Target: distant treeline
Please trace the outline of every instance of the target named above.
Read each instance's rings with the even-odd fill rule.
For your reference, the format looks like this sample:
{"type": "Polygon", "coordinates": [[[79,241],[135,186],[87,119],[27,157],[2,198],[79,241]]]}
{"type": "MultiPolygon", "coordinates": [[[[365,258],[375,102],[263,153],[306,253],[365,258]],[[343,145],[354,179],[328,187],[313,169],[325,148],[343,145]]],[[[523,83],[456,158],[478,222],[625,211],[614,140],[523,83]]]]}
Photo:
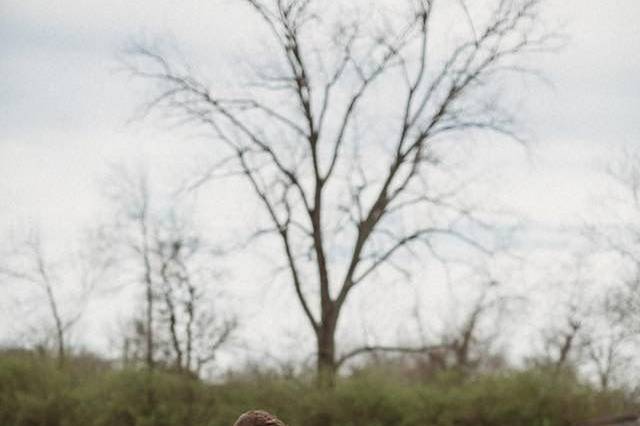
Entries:
{"type": "Polygon", "coordinates": [[[629,398],[622,390],[602,391],[581,381],[571,370],[539,367],[469,375],[452,370],[425,377],[407,375],[397,362],[381,362],[363,367],[339,379],[334,390],[321,390],[314,385],[313,374],[285,377],[275,373],[255,371],[232,375],[218,383],[210,383],[170,371],[117,368],[105,361],[91,356],[79,356],[69,359],[61,369],[55,360],[45,355],[22,351],[6,351],[0,355],[0,424],[4,426],[109,426],[149,425],[160,426],[230,426],[241,412],[254,408],[263,408],[275,413],[293,426],[451,426],[455,425],[530,426],[578,425],[588,418],[634,410],[629,398]]]}

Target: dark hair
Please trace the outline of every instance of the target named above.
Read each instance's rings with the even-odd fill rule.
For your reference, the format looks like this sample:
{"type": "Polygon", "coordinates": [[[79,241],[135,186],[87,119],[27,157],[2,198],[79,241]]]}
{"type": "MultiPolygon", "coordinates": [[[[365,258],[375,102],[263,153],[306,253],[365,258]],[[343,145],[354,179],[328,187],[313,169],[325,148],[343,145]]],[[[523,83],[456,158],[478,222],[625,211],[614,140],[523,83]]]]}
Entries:
{"type": "Polygon", "coordinates": [[[283,422],[275,416],[265,411],[259,410],[253,410],[245,413],[240,416],[234,424],[234,426],[286,426],[284,422],[283,422]]]}

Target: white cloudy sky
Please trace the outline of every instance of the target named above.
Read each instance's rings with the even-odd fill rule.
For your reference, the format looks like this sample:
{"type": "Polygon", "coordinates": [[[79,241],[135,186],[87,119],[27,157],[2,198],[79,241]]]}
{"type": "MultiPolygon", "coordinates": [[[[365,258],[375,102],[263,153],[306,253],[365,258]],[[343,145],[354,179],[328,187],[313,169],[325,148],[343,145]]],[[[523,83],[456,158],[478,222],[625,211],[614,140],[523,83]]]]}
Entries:
{"type": "MultiPolygon", "coordinates": [[[[233,55],[235,45],[252,46],[252,24],[229,0],[189,1],[59,0],[0,0],[0,224],[6,229],[37,225],[58,241],[92,222],[102,207],[95,181],[111,162],[142,162],[154,170],[164,170],[164,176],[175,175],[197,165],[196,152],[183,137],[151,123],[126,124],[142,95],[124,75],[117,73],[116,55],[130,38],[170,34],[196,61],[200,59],[224,65],[225,55],[233,55]]],[[[560,230],[578,226],[589,218],[595,196],[607,191],[608,179],[601,173],[608,160],[620,155],[622,147],[640,145],[640,3],[636,0],[549,0],[549,21],[563,23],[569,39],[568,47],[555,56],[542,58],[540,64],[555,87],[527,87],[526,124],[536,137],[529,149],[503,145],[486,154],[500,170],[499,184],[495,189],[496,194],[509,208],[526,216],[538,231],[530,239],[534,249],[546,250],[560,230]]],[[[219,227],[230,226],[232,213],[250,220],[252,212],[246,199],[238,199],[235,188],[217,188],[217,207],[226,206],[215,220],[219,227]]],[[[105,329],[89,319],[85,329],[95,331],[91,344],[104,345],[105,329]]],[[[113,307],[106,303],[97,307],[93,318],[105,318],[113,307]]],[[[0,296],[9,298],[8,290],[0,289],[0,296]]],[[[251,278],[235,276],[236,280],[249,282],[251,278]]],[[[255,292],[266,298],[264,287],[255,292]]],[[[264,322],[257,307],[253,314],[264,322]]]]}

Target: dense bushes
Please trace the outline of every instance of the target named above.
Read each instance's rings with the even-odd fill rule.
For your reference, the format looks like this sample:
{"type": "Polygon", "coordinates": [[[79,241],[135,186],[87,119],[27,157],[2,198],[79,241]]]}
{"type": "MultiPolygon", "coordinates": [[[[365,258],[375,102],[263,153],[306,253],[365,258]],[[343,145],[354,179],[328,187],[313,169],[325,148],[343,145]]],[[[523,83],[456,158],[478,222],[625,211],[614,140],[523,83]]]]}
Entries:
{"type": "Polygon", "coordinates": [[[122,426],[135,425],[180,426],[230,426],[239,413],[251,408],[261,407],[275,412],[293,426],[403,426],[448,425],[537,426],[568,425],[585,418],[622,411],[627,407],[622,392],[598,392],[577,380],[573,374],[537,369],[487,374],[469,378],[450,372],[421,383],[381,369],[366,369],[341,380],[333,392],[316,391],[308,380],[277,379],[273,377],[231,378],[222,384],[210,384],[168,372],[157,372],[151,375],[144,371],[114,369],[96,359],[86,358],[70,361],[61,369],[50,359],[30,353],[0,355],[0,426],[122,426]]]}

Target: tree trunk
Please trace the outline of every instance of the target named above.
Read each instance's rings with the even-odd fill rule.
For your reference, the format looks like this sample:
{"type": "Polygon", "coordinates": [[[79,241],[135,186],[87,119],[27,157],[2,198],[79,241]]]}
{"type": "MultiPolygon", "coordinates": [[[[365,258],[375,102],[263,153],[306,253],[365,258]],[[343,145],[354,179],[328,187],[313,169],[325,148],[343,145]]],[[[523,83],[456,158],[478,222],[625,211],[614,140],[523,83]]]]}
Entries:
{"type": "Polygon", "coordinates": [[[324,389],[331,388],[335,386],[337,371],[335,345],[335,335],[337,319],[337,315],[333,314],[326,317],[320,325],[317,335],[317,382],[319,387],[324,389]]]}
{"type": "Polygon", "coordinates": [[[153,328],[154,324],[153,318],[154,306],[154,297],[152,271],[148,238],[148,234],[146,222],[146,213],[143,213],[140,224],[141,228],[142,246],[142,254],[144,269],[144,281],[146,296],[145,294],[146,304],[146,363],[148,369],[154,369],[154,332],[153,328]]]}
{"type": "Polygon", "coordinates": [[[58,310],[58,306],[52,288],[47,279],[46,278],[45,288],[47,295],[52,315],[54,320],[56,331],[57,354],[58,364],[61,368],[65,361],[65,334],[64,325],[58,310]]]}
{"type": "Polygon", "coordinates": [[[153,293],[150,281],[146,282],[146,337],[146,364],[149,369],[153,369],[154,366],[153,349],[154,344],[153,339],[153,293]]]}
{"type": "Polygon", "coordinates": [[[58,364],[61,368],[64,364],[66,355],[65,350],[65,346],[64,333],[62,329],[58,327],[57,334],[57,344],[58,348],[57,350],[58,364]]]}

